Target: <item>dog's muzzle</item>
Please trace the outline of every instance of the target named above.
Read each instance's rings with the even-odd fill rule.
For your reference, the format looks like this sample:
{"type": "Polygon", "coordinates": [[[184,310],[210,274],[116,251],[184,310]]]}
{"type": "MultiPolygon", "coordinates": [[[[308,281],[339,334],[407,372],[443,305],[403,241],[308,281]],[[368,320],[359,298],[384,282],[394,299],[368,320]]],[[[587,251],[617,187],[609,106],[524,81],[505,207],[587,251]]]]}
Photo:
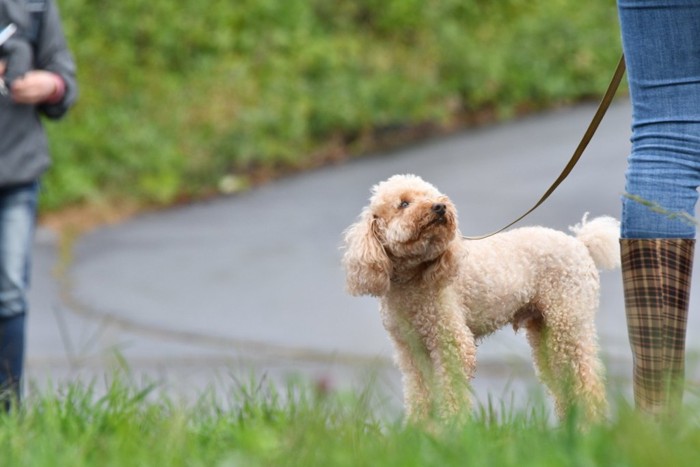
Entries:
{"type": "Polygon", "coordinates": [[[435,214],[435,219],[430,223],[439,223],[441,224],[447,221],[446,217],[447,209],[446,205],[443,203],[436,203],[432,205],[431,210],[435,214]]]}

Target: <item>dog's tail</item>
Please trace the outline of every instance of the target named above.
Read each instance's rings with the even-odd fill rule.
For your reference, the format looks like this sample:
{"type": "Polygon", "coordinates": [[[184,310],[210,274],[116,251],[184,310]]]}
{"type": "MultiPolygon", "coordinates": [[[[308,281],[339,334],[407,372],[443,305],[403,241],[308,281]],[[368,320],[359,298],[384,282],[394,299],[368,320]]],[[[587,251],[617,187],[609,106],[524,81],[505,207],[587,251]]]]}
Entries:
{"type": "Polygon", "coordinates": [[[618,220],[608,216],[603,216],[588,220],[588,213],[586,213],[580,223],[569,228],[575,235],[587,248],[597,267],[601,269],[613,269],[620,266],[620,247],[619,243],[620,233],[620,224],[618,220]]]}

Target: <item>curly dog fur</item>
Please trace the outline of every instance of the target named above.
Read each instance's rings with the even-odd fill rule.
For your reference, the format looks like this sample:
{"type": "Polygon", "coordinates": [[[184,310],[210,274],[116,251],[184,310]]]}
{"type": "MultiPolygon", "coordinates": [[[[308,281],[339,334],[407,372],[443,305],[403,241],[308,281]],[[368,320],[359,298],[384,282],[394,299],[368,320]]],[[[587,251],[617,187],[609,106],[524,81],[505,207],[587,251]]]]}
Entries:
{"type": "Polygon", "coordinates": [[[528,227],[511,230],[482,240],[464,240],[459,233],[456,210],[450,199],[416,175],[396,175],[374,186],[369,205],[363,209],[358,221],[345,231],[344,263],[348,291],[354,295],[372,295],[380,298],[382,321],[394,344],[403,378],[405,408],[409,420],[419,421],[432,417],[454,417],[468,413],[471,406],[469,384],[476,367],[476,341],[509,324],[516,330],[525,328],[538,375],[553,397],[557,413],[561,418],[575,405],[580,406],[589,420],[601,419],[607,411],[602,364],[598,357],[598,348],[594,317],[598,307],[599,269],[619,266],[619,223],[611,217],[600,217],[573,227],[574,236],[543,227],[528,227]]]}

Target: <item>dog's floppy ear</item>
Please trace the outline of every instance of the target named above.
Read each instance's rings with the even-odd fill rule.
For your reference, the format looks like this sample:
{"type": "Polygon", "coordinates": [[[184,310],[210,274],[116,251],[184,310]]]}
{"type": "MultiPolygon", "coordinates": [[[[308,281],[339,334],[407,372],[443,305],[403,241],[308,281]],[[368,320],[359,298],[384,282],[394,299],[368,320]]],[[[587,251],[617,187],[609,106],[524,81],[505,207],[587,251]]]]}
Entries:
{"type": "Polygon", "coordinates": [[[377,237],[378,221],[369,210],[365,209],[362,213],[359,220],[345,231],[345,251],[343,259],[343,264],[345,268],[347,289],[352,295],[365,295],[382,296],[387,292],[390,286],[391,263],[377,237]]]}

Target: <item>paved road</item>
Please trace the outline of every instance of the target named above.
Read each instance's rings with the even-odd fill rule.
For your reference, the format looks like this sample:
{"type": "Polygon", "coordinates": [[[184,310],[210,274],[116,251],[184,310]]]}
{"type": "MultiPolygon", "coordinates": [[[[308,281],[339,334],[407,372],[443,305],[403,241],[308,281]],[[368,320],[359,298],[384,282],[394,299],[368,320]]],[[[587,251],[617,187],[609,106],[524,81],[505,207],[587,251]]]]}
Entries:
{"type": "MultiPolygon", "coordinates": [[[[138,217],[119,225],[102,228],[80,238],[71,251],[62,252],[69,268],[56,275],[59,252],[51,231],[38,231],[28,349],[28,373],[38,386],[77,378],[90,379],[110,371],[123,356],[134,376],[162,380],[162,389],[193,396],[210,387],[222,391],[253,373],[279,380],[298,373],[337,387],[362,387],[373,375],[376,385],[395,402],[400,398],[399,376],[391,362],[391,347],[380,323],[374,299],[347,297],[339,261],[341,232],[358,216],[373,184],[395,173],[418,173],[451,197],[458,207],[464,235],[482,234],[501,226],[532,205],[560,172],[595,109],[589,104],[520,119],[514,122],[475,129],[408,148],[302,174],[241,194],[138,217]]],[[[629,105],[624,99],[613,106],[578,167],[547,203],[524,222],[564,229],[578,222],[584,213],[618,215],[628,141],[629,105]]],[[[480,368],[475,381],[477,396],[520,400],[537,394],[524,337],[507,328],[479,347],[480,368]]],[[[601,308],[598,320],[601,343],[612,381],[628,381],[630,369],[619,272],[603,273],[601,308]]],[[[689,338],[693,350],[700,350],[698,313],[691,316],[689,338]]]]}

